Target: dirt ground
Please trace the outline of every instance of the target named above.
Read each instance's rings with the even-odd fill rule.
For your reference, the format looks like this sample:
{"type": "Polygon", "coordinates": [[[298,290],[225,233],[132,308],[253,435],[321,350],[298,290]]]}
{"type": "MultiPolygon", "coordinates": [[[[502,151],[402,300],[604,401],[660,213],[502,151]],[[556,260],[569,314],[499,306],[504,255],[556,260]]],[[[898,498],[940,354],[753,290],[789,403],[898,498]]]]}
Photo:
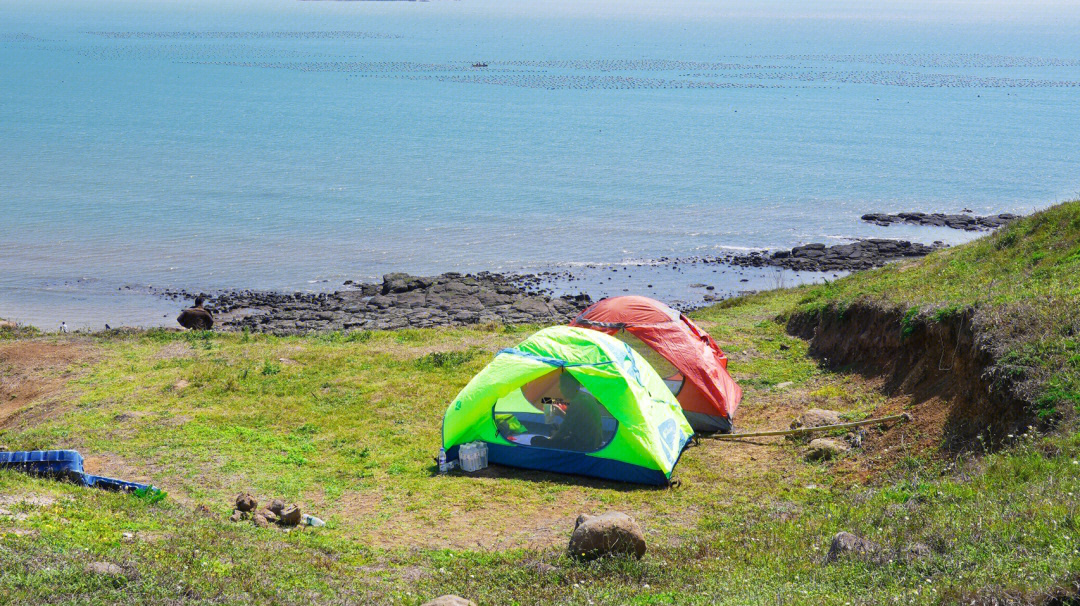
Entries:
{"type": "MultiPolygon", "coordinates": [[[[401,499],[386,498],[389,486],[346,492],[330,502],[319,494],[305,494],[305,507],[317,515],[324,512],[338,519],[344,532],[364,542],[385,547],[497,549],[558,546],[566,542],[578,513],[617,508],[636,517],[656,542],[676,542],[705,515],[716,513],[736,497],[768,493],[767,486],[777,477],[794,477],[807,463],[802,459],[802,447],[778,436],[737,441],[701,440],[685,452],[675,475],[683,484],[657,497],[619,488],[611,483],[493,466],[470,479],[480,485],[469,491],[478,495],[473,505],[453,511],[414,509],[402,505],[401,499]],[[537,481],[544,497],[523,503],[521,499],[499,495],[506,477],[537,481]]],[[[34,340],[0,343],[0,429],[28,425],[64,410],[73,395],[71,384],[101,356],[93,344],[76,340],[34,340]]],[[[874,417],[904,411],[915,412],[915,422],[885,429],[868,428],[863,448],[830,465],[836,476],[867,483],[904,453],[936,449],[948,407],[938,399],[925,399],[915,404],[910,396],[881,397],[883,379],[858,375],[843,377],[843,387],[849,394],[873,394],[882,404],[871,413],[874,417]]],[[[806,409],[817,407],[845,410],[843,401],[824,401],[813,392],[840,379],[831,373],[801,384],[768,388],[747,387],[736,419],[737,432],[785,429],[806,409]]],[[[125,474],[138,480],[150,473],[161,485],[169,485],[161,470],[137,469],[109,452],[87,453],[85,469],[105,475],[125,474]]],[[[188,353],[187,345],[165,345],[158,355],[167,358],[188,353]]],[[[175,491],[170,496],[187,507],[198,504],[175,491]]]]}
{"type": "Polygon", "coordinates": [[[22,340],[0,344],[0,430],[13,425],[25,418],[32,418],[36,413],[32,410],[42,404],[54,403],[69,387],[69,382],[98,357],[90,346],[74,341],[53,342],[40,340],[22,340]]]}
{"type": "MultiPolygon", "coordinates": [[[[612,492],[613,483],[493,466],[472,476],[477,483],[490,484],[488,494],[497,495],[499,478],[510,477],[555,482],[568,478],[569,488],[558,492],[552,500],[509,507],[496,496],[467,511],[455,511],[448,515],[423,511],[403,511],[399,506],[386,502],[378,491],[347,493],[331,508],[345,520],[353,520],[350,530],[367,543],[396,547],[474,549],[545,548],[564,545],[579,513],[611,508],[626,512],[640,522],[653,543],[679,542],[681,534],[694,528],[703,514],[718,512],[735,497],[763,489],[768,476],[794,477],[796,468],[803,465],[801,450],[777,436],[735,442],[703,439],[686,451],[673,477],[681,480],[682,485],[671,489],[629,486],[626,492],[655,491],[666,493],[657,498],[612,492]]],[[[741,431],[787,429],[793,419],[816,403],[808,394],[816,385],[812,383],[796,388],[765,390],[747,389],[739,411],[738,426],[741,431]]]]}

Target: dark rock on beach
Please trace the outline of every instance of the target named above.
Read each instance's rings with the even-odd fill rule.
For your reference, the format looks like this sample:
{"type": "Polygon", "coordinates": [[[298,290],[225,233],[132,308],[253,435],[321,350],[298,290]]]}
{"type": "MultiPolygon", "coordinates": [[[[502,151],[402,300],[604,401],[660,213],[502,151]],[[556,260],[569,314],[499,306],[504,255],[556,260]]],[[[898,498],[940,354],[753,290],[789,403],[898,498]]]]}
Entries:
{"type": "MultiPolygon", "coordinates": [[[[538,290],[539,279],[534,276],[508,276],[494,273],[482,272],[474,275],[451,273],[428,277],[397,273],[386,274],[380,284],[362,284],[349,281],[347,289],[332,293],[288,293],[245,291],[230,291],[208,296],[208,306],[225,328],[280,334],[300,334],[317,331],[416,328],[465,325],[492,322],[511,324],[532,323],[565,323],[592,302],[587,295],[552,297],[538,290]]],[[[168,293],[188,296],[192,293],[168,293]]]]}
{"type": "Polygon", "coordinates": [[[732,256],[728,260],[731,264],[746,267],[760,267],[771,266],[800,271],[855,271],[874,268],[899,259],[921,257],[945,246],[939,242],[929,245],[901,240],[879,239],[866,239],[847,244],[830,246],[820,243],[814,243],[796,247],[788,251],[777,251],[773,253],[759,252],[732,256]]]}
{"type": "MultiPolygon", "coordinates": [[[[317,293],[234,290],[208,294],[166,289],[151,289],[159,295],[175,299],[207,298],[206,308],[223,328],[285,335],[329,331],[377,330],[469,325],[484,323],[525,324],[560,324],[569,321],[592,302],[588,294],[553,296],[552,286],[584,281],[582,275],[563,270],[523,274],[481,272],[474,274],[448,273],[435,276],[415,276],[404,273],[387,273],[378,284],[345,280],[342,291],[317,293]]],[[[946,246],[940,242],[929,244],[892,239],[872,238],[831,246],[821,243],[802,244],[789,250],[678,257],[661,257],[650,260],[649,268],[682,272],[684,268],[699,265],[732,266],[736,268],[777,268],[799,272],[841,273],[872,269],[900,259],[921,257],[946,246]]],[[[913,213],[886,214],[876,213],[864,215],[862,220],[884,225],[901,222],[969,230],[992,229],[1018,217],[1010,214],[986,216],[913,213]]],[[[688,284],[700,302],[709,303],[729,295],[751,291],[733,291],[720,295],[716,285],[696,281],[688,284]]],[[[628,268],[611,267],[603,281],[618,280],[628,268]]],[[[743,269],[737,269],[738,276],[728,276],[728,282],[749,283],[743,269]]]]}
{"type": "Polygon", "coordinates": [[[995,229],[1007,223],[1020,217],[1016,215],[1007,213],[985,216],[977,216],[965,213],[955,214],[910,212],[896,214],[878,213],[867,213],[860,218],[864,221],[883,226],[887,226],[896,223],[904,223],[925,226],[934,226],[971,231],[985,231],[995,229]]]}

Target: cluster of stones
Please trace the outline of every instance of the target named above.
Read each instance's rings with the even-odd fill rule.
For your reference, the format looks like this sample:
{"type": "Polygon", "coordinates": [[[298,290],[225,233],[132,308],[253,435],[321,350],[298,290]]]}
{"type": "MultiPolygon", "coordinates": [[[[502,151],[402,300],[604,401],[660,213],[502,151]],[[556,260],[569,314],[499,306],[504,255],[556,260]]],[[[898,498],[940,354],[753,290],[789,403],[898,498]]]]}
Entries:
{"type": "Polygon", "coordinates": [[[289,527],[298,526],[303,518],[300,508],[295,505],[287,505],[281,500],[275,499],[265,508],[259,510],[257,499],[248,493],[240,493],[235,500],[235,508],[229,519],[232,522],[238,522],[250,519],[256,527],[265,528],[272,524],[289,527]]]}
{"type": "Polygon", "coordinates": [[[279,334],[301,334],[315,331],[416,328],[465,325],[492,322],[509,324],[532,323],[566,323],[591,302],[587,294],[554,298],[535,289],[533,281],[492,273],[483,272],[475,275],[448,273],[432,277],[421,277],[400,273],[385,274],[381,284],[363,284],[346,282],[347,289],[338,292],[313,294],[242,291],[225,292],[210,298],[207,306],[224,327],[279,334]]]}
{"type": "MultiPolygon", "coordinates": [[[[863,439],[865,432],[859,428],[841,437],[818,437],[814,438],[804,435],[789,435],[788,439],[797,442],[809,442],[804,452],[805,458],[809,461],[825,461],[833,459],[862,446],[863,439]]],[[[791,429],[824,427],[843,423],[838,412],[824,409],[811,408],[791,422],[791,429]]]]}
{"type": "Polygon", "coordinates": [[[923,226],[935,226],[970,231],[981,231],[992,230],[1020,217],[1016,215],[1007,213],[985,216],[977,216],[965,213],[961,214],[928,213],[916,212],[906,212],[897,214],[875,213],[864,214],[861,220],[883,226],[887,226],[896,223],[905,223],[923,226]]]}
{"type": "Polygon", "coordinates": [[[904,258],[922,257],[944,246],[940,241],[930,245],[907,241],[886,239],[867,239],[848,244],[829,246],[819,243],[814,243],[796,247],[788,251],[777,251],[771,254],[757,251],[742,255],[734,255],[728,261],[734,265],[746,267],[757,267],[774,266],[799,271],[857,271],[881,266],[893,261],[904,258]]]}

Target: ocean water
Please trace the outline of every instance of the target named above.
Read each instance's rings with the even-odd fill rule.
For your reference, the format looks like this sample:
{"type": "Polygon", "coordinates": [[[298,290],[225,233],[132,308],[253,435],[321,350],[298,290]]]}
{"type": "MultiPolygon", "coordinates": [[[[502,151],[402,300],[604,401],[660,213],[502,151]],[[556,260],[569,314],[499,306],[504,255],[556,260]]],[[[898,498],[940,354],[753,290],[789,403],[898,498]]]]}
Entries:
{"type": "Polygon", "coordinates": [[[21,2],[0,2],[0,316],[53,329],[62,320],[73,326],[171,324],[176,304],[153,297],[149,288],[323,290],[393,272],[576,270],[583,278],[561,285],[599,295],[642,291],[670,300],[694,301],[693,281],[714,284],[721,293],[825,277],[651,264],[652,260],[872,236],[959,243],[975,234],[923,228],[867,226],[857,217],[871,211],[1029,212],[1080,193],[1080,6],[1074,2],[1029,3],[1018,9],[1005,2],[910,3],[700,2],[515,2],[483,0],[416,2],[21,2]]]}

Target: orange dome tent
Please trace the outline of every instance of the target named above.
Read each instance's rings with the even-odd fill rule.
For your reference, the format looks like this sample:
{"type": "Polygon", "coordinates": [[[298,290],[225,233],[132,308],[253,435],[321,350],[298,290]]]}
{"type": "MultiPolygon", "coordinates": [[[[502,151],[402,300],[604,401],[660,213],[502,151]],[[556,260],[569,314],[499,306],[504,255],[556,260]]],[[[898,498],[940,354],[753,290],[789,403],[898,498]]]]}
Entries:
{"type": "Polygon", "coordinates": [[[644,296],[622,296],[602,300],[585,309],[570,325],[602,331],[625,342],[646,359],[664,380],[682,406],[685,416],[696,432],[730,432],[735,411],[741,399],[742,391],[727,371],[727,358],[712,338],[684,315],[660,302],[644,296]]]}

